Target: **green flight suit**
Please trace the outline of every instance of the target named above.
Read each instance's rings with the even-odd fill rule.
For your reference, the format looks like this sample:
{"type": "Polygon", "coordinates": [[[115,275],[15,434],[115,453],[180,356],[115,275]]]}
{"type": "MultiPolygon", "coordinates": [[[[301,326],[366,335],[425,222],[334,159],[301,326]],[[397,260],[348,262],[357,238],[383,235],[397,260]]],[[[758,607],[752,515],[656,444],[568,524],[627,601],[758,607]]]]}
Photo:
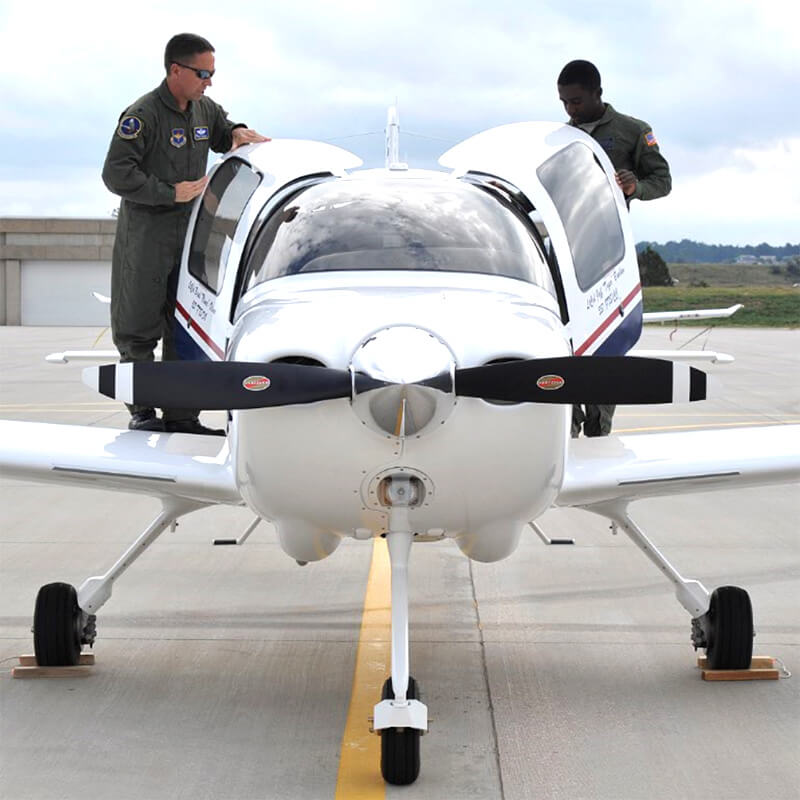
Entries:
{"type": "Polygon", "coordinates": [[[596,121],[579,125],[571,124],[582,129],[598,142],[608,156],[616,170],[630,170],[637,176],[637,185],[634,193],[626,198],[629,203],[631,199],[650,200],[666,196],[671,191],[671,177],[668,163],[661,153],[650,125],[643,121],[617,112],[611,105],[606,103],[604,114],[596,121]]]}
{"type": "MultiPolygon", "coordinates": [[[[617,112],[611,105],[606,103],[604,115],[594,122],[581,124],[569,123],[591,135],[605,151],[616,170],[629,170],[637,176],[637,183],[633,194],[626,197],[627,205],[633,198],[645,201],[665,196],[671,191],[671,177],[668,163],[661,153],[650,125],[643,121],[617,112]]],[[[578,436],[583,425],[584,435],[591,437],[608,435],[611,431],[615,405],[595,405],[587,404],[584,409],[578,405],[573,406],[571,433],[573,438],[578,436]]]]}
{"type": "MultiPolygon", "coordinates": [[[[162,358],[169,361],[176,358],[173,333],[177,274],[192,203],[175,203],[175,183],[200,179],[205,175],[209,149],[220,152],[231,150],[233,128],[246,126],[230,122],[223,108],[206,96],[190,103],[182,112],[164,80],[159,87],[140,98],[123,112],[111,141],[102,172],[103,181],[110,191],[122,197],[112,258],[111,301],[111,334],[123,362],[152,360],[157,341],[163,337],[162,358]]],[[[166,409],[164,420],[175,421],[197,418],[196,409],[166,409]]],[[[141,406],[128,405],[132,414],[145,409],[141,406]]]]}

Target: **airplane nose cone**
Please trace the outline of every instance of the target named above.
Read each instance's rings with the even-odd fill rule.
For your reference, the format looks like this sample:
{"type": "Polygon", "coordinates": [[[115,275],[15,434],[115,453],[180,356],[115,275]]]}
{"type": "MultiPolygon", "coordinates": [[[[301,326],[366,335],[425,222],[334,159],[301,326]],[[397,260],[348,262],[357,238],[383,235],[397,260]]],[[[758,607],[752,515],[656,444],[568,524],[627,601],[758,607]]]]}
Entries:
{"type": "Polygon", "coordinates": [[[454,377],[455,359],[447,345],[428,331],[409,326],[394,326],[379,331],[361,344],[352,357],[350,370],[390,384],[381,388],[361,390],[354,379],[352,401],[354,411],[365,425],[385,435],[402,437],[430,432],[445,421],[455,405],[454,377]]]}

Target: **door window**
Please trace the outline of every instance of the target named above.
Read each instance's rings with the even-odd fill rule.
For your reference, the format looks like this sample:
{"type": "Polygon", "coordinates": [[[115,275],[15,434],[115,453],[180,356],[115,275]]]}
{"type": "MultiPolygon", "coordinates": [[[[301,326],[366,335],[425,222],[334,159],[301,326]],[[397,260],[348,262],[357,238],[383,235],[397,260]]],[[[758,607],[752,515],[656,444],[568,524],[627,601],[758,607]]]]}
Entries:
{"type": "Polygon", "coordinates": [[[250,198],[261,180],[261,176],[242,160],[233,158],[224,162],[215,172],[203,195],[201,208],[197,218],[189,256],[189,272],[213,292],[218,293],[223,281],[226,261],[239,220],[250,198]]]}

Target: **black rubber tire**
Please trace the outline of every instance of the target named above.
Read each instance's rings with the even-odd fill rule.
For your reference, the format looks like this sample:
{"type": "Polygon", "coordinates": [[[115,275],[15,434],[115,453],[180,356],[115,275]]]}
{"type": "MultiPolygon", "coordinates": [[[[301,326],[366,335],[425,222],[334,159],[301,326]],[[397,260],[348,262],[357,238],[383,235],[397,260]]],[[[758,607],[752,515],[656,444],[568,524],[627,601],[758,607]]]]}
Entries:
{"type": "Polygon", "coordinates": [[[40,588],[36,600],[33,628],[34,636],[34,646],[37,662],[41,666],[73,666],[78,664],[81,651],[80,610],[77,600],[77,591],[72,585],[64,583],[51,583],[40,588]]]}
{"type": "MultiPolygon", "coordinates": [[[[420,769],[420,742],[421,732],[415,729],[407,728],[401,730],[394,728],[388,728],[381,731],[381,770],[384,780],[388,783],[395,785],[409,785],[417,779],[420,769]]],[[[419,699],[417,683],[413,677],[409,677],[409,683],[407,693],[407,699],[419,699]]],[[[382,700],[395,698],[390,677],[384,684],[381,695],[382,700]]]]}
{"type": "Polygon", "coordinates": [[[708,669],[747,669],[751,666],[754,633],[752,607],[748,593],[739,587],[731,586],[724,586],[716,588],[711,596],[708,614],[708,645],[706,649],[708,669]]]}

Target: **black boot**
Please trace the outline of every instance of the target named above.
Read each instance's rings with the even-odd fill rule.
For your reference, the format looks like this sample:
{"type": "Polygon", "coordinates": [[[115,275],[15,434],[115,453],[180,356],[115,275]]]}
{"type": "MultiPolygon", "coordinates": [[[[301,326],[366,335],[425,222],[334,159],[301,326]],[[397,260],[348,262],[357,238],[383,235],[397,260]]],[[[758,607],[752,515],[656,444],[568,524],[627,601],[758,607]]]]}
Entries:
{"type": "Polygon", "coordinates": [[[136,430],[160,432],[164,431],[164,425],[161,419],[157,417],[154,409],[150,408],[133,413],[129,422],[128,428],[131,430],[136,430]]]}
{"type": "Polygon", "coordinates": [[[225,431],[220,429],[214,429],[207,427],[200,423],[198,419],[190,419],[188,420],[164,421],[164,431],[171,433],[182,433],[206,435],[225,436],[225,431]]]}

